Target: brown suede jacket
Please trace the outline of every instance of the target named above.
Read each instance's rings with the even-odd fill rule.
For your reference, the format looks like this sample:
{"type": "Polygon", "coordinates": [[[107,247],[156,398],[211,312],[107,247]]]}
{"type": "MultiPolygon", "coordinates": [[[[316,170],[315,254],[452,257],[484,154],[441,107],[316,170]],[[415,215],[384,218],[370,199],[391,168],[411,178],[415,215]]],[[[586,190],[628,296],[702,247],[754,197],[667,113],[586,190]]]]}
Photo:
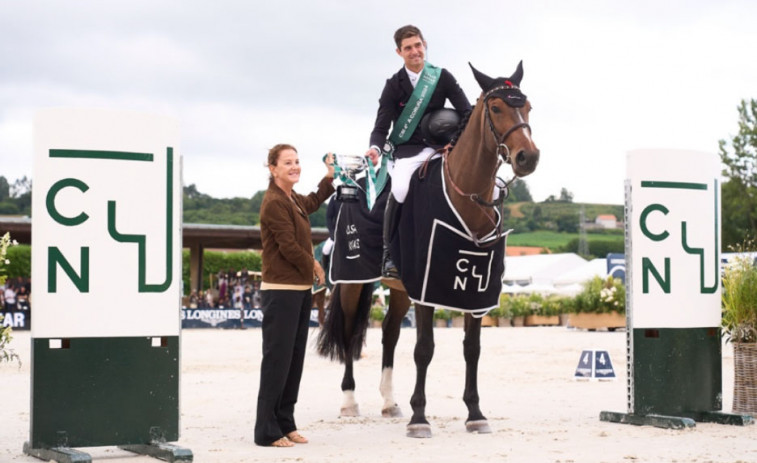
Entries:
{"type": "Polygon", "coordinates": [[[293,192],[291,198],[271,180],[262,203],[260,211],[262,249],[262,279],[264,283],[292,285],[312,285],[314,277],[314,266],[313,247],[311,239],[311,230],[308,215],[316,211],[325,200],[334,192],[333,179],[326,177],[318,184],[318,191],[305,196],[293,192]]]}

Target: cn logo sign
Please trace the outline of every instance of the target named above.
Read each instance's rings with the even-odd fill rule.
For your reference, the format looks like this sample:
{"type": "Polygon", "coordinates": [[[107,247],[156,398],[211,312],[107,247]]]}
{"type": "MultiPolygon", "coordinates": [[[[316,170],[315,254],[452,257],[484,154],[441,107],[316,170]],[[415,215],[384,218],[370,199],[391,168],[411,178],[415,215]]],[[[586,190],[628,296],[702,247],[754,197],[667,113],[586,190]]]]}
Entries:
{"type": "MultiPolygon", "coordinates": [[[[102,198],[91,200],[87,197],[90,187],[86,181],[75,177],[67,177],[53,182],[45,194],[45,210],[50,219],[62,226],[74,228],[82,226],[92,219],[86,207],[97,208],[102,207],[106,210],[104,223],[98,224],[112,240],[125,246],[134,246],[136,251],[137,269],[136,288],[139,293],[164,292],[171,286],[173,279],[173,225],[174,209],[173,186],[174,156],[172,147],[166,147],[165,185],[161,187],[162,197],[152,197],[151,201],[165,201],[165,218],[149,218],[165,223],[165,249],[161,253],[151,252],[149,256],[164,255],[165,273],[158,281],[148,281],[147,274],[148,261],[147,234],[121,233],[121,222],[119,218],[119,201],[102,198]],[[60,207],[60,196],[67,197],[65,209],[60,207]]],[[[59,286],[59,277],[62,272],[80,293],[89,293],[90,287],[91,265],[90,267],[91,246],[80,246],[78,256],[67,255],[60,247],[52,245],[47,247],[47,293],[57,293],[59,286]]],[[[150,153],[87,150],[49,149],[49,157],[79,163],[97,162],[134,163],[155,163],[154,155],[150,153]]],[[[135,185],[136,189],[145,185],[135,185]]]]}
{"type": "Polygon", "coordinates": [[[488,287],[492,254],[489,253],[460,250],[455,265],[456,273],[452,289],[466,291],[469,281],[473,281],[472,285],[476,291],[481,292],[486,291],[488,287]]]}
{"type": "MultiPolygon", "coordinates": [[[[712,185],[701,183],[654,181],[641,181],[641,189],[674,190],[679,193],[677,198],[669,204],[662,202],[654,202],[643,207],[639,217],[639,228],[643,236],[655,245],[654,249],[663,251],[641,257],[642,293],[647,295],[653,288],[659,288],[665,294],[671,293],[672,269],[671,264],[672,254],[681,252],[696,258],[699,278],[698,289],[701,294],[711,294],[717,292],[719,285],[719,262],[718,251],[719,235],[718,212],[718,182],[715,178],[712,185]],[[690,220],[681,218],[681,214],[674,214],[675,210],[681,203],[680,196],[689,198],[694,207],[688,207],[696,213],[689,218],[693,220],[704,217],[715,217],[713,229],[703,230],[695,223],[690,226],[690,220]],[[708,193],[709,188],[715,204],[702,202],[703,195],[698,193],[708,193]],[[709,235],[709,239],[701,237],[709,235]],[[679,218],[671,219],[675,215],[679,218]]],[[[649,250],[650,246],[645,246],[645,250],[649,250]]]]}

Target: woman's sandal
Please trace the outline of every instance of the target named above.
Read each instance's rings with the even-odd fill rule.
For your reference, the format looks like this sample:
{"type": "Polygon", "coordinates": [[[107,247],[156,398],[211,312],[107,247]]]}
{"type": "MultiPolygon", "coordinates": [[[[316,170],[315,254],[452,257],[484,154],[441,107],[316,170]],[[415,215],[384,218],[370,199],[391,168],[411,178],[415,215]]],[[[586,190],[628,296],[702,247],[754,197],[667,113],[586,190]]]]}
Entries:
{"type": "Polygon", "coordinates": [[[286,435],[286,438],[290,441],[299,444],[305,444],[309,442],[308,439],[303,436],[296,431],[292,431],[286,435]]]}
{"type": "Polygon", "coordinates": [[[275,441],[270,444],[271,447],[292,447],[295,445],[291,442],[286,437],[282,437],[275,441]]]}

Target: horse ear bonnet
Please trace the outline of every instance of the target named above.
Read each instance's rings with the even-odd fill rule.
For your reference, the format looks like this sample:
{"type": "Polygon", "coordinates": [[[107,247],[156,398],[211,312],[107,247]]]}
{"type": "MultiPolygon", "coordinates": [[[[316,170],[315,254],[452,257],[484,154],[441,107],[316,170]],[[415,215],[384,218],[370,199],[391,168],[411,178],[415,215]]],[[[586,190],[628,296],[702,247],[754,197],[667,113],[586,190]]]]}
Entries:
{"type": "Polygon", "coordinates": [[[421,132],[426,143],[433,146],[435,145],[442,146],[450,142],[456,133],[461,119],[455,110],[448,108],[444,108],[425,114],[420,123],[421,132]]]}
{"type": "Polygon", "coordinates": [[[528,97],[520,91],[519,86],[523,76],[522,60],[518,65],[516,70],[511,77],[507,78],[502,77],[492,78],[487,76],[476,69],[469,63],[475,78],[486,96],[496,96],[500,98],[509,106],[518,108],[524,106],[528,97]]]}

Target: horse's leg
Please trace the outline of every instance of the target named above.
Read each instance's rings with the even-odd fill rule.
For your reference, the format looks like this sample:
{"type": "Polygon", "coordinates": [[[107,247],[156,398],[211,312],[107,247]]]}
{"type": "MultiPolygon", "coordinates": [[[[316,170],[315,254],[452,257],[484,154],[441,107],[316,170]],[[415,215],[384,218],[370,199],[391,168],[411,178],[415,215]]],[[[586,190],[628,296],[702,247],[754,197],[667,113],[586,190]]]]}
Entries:
{"type": "MultiPolygon", "coordinates": [[[[353,334],[359,299],[363,284],[343,284],[340,293],[340,301],[344,317],[344,329],[343,333],[345,345],[349,346],[353,334]]],[[[340,416],[359,416],[359,410],[358,405],[355,399],[355,382],[353,374],[353,358],[352,353],[348,351],[345,357],[345,368],[341,388],[343,392],[343,403],[340,410],[340,416]]]]}
{"type": "Polygon", "coordinates": [[[481,318],[477,318],[466,312],[464,322],[464,326],[465,334],[463,344],[466,367],[465,386],[463,399],[468,409],[468,416],[466,422],[466,428],[468,432],[488,433],[492,432],[489,426],[486,418],[482,413],[479,406],[479,399],[477,379],[478,369],[478,363],[480,356],[481,347],[480,343],[481,333],[481,318]]]}
{"type": "Polygon", "coordinates": [[[407,437],[430,438],[432,434],[430,425],[427,420],[425,414],[426,399],[425,394],[425,385],[428,366],[433,356],[434,350],[433,327],[433,316],[434,308],[416,304],[415,309],[417,338],[414,353],[417,374],[415,388],[410,402],[413,411],[413,415],[407,428],[407,437]]]}
{"type": "Polygon", "coordinates": [[[382,373],[380,387],[380,391],[384,401],[382,409],[382,416],[387,417],[401,417],[402,413],[400,408],[396,402],[393,395],[393,380],[392,380],[395,349],[399,338],[402,321],[407,313],[410,305],[410,301],[406,293],[398,289],[392,289],[390,293],[389,306],[388,310],[382,324],[382,373]]]}

